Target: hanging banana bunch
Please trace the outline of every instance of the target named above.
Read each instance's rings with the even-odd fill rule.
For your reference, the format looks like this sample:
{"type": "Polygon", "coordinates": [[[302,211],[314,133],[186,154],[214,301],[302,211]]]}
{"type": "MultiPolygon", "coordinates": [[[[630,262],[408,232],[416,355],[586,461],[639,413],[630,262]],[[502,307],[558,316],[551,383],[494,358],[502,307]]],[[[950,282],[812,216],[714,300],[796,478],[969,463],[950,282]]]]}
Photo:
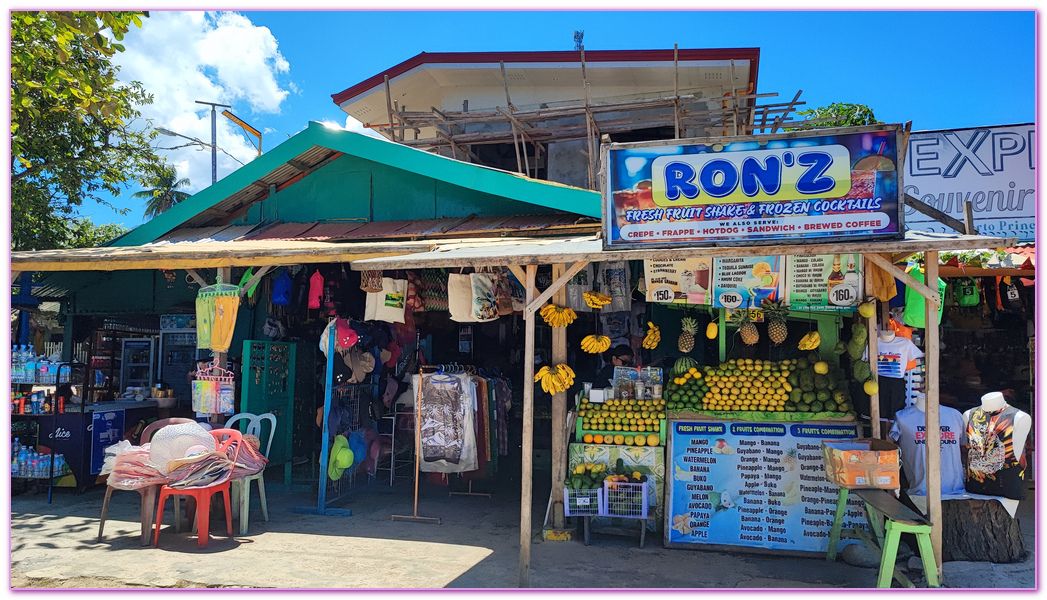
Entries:
{"type": "Polygon", "coordinates": [[[573,384],[575,378],[575,374],[571,368],[565,364],[559,364],[551,366],[543,366],[536,374],[534,380],[541,383],[542,390],[550,394],[554,394],[567,391],[573,384]]]}
{"type": "Polygon", "coordinates": [[[565,327],[574,322],[577,317],[576,311],[568,307],[561,307],[550,303],[545,305],[539,312],[545,322],[552,327],[565,327]]]}
{"type": "Polygon", "coordinates": [[[607,304],[608,304],[613,300],[608,296],[595,291],[587,291],[583,293],[583,297],[587,305],[591,308],[600,309],[607,304]]]}
{"type": "Polygon", "coordinates": [[[603,335],[587,335],[581,342],[581,347],[584,352],[591,354],[599,354],[608,350],[611,343],[610,337],[603,335]]]}
{"type": "Polygon", "coordinates": [[[652,322],[648,320],[648,329],[642,342],[642,347],[646,349],[653,349],[657,347],[661,339],[660,329],[652,322]]]}

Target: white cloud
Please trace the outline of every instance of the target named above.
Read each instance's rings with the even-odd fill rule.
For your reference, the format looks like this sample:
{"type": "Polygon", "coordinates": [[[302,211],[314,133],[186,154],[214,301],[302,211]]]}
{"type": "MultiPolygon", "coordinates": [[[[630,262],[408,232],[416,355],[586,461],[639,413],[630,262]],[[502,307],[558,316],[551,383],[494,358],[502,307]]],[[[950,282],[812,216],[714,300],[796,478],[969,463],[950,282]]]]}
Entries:
{"type": "Polygon", "coordinates": [[[370,128],[364,127],[363,123],[351,116],[347,116],[344,129],[358,133],[360,133],[380,139],[387,139],[376,131],[370,128]]]}
{"type": "Polygon", "coordinates": [[[278,132],[276,131],[279,131],[274,128],[266,126],[262,131],[263,134],[272,134],[278,132]]]}
{"type": "MultiPolygon", "coordinates": [[[[140,81],[153,97],[153,103],[142,108],[143,116],[155,125],[210,144],[211,134],[210,107],[194,103],[198,100],[233,105],[231,111],[250,123],[250,113],[277,113],[291,90],[282,87],[278,77],[289,72],[289,64],[279,52],[277,40],[268,28],[253,25],[245,16],[232,12],[201,12],[151,11],[142,28],[132,28],[123,41],[126,51],[115,56],[122,82],[140,81]]],[[[211,185],[211,153],[209,148],[201,152],[198,145],[160,152],[177,168],[179,177],[188,177],[192,183],[190,191],[195,192],[211,185]]],[[[221,115],[219,108],[216,122],[217,146],[246,164],[258,154],[238,126],[221,115]]],[[[236,160],[219,151],[217,159],[219,179],[242,166],[236,160]]],[[[159,136],[157,147],[168,148],[191,143],[183,138],[159,136]]]]}

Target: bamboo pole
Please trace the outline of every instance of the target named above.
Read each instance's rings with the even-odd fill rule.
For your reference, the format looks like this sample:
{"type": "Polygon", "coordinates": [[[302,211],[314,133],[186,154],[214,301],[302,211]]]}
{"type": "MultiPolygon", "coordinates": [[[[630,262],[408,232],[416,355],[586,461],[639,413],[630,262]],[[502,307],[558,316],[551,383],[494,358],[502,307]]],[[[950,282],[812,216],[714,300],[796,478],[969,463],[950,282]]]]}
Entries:
{"type": "Polygon", "coordinates": [[[395,128],[393,107],[392,106],[391,91],[389,79],[388,75],[384,75],[384,82],[386,100],[387,111],[389,122],[389,138],[393,141],[397,141],[397,136],[395,128]]]}
{"type": "MultiPolygon", "coordinates": [[[[518,172],[525,173],[523,164],[520,153],[520,144],[517,133],[517,129],[515,123],[510,120],[510,125],[512,133],[517,164],[518,172]]],[[[504,65],[504,61],[500,61],[500,68],[504,86],[508,111],[513,112],[516,108],[511,104],[507,78],[504,65]]]]}
{"type": "MultiPolygon", "coordinates": [[[[555,529],[563,529],[565,517],[563,502],[563,488],[567,462],[567,448],[566,439],[557,433],[564,430],[567,407],[566,391],[553,394],[551,413],[551,428],[554,433],[551,444],[552,462],[553,525],[555,529]]],[[[566,327],[552,328],[552,350],[551,363],[556,364],[567,363],[566,327]]],[[[566,286],[561,286],[551,299],[555,305],[562,306],[566,305],[566,286]]],[[[552,276],[554,281],[562,277],[565,270],[565,264],[559,263],[552,266],[552,276]]]]}
{"type": "MultiPolygon", "coordinates": [[[[868,332],[868,359],[872,375],[872,380],[878,384],[878,348],[877,317],[874,310],[874,315],[865,320],[868,332]]],[[[870,405],[871,437],[875,439],[881,439],[879,393],[870,395],[870,405]]],[[[865,274],[865,296],[873,296],[873,287],[872,278],[865,274]]]]}
{"type": "MultiPolygon", "coordinates": [[[[941,496],[941,463],[939,397],[939,345],[938,304],[929,298],[925,302],[925,391],[926,409],[925,416],[927,492],[928,516],[932,524],[931,540],[940,581],[942,571],[942,554],[943,532],[941,496]]],[[[927,251],[925,255],[925,280],[937,293],[938,287],[938,251],[927,251]]]]}
{"type": "MultiPolygon", "coordinates": [[[[525,337],[523,387],[523,408],[521,473],[521,507],[519,573],[519,587],[528,587],[530,563],[533,477],[534,379],[535,315],[525,315],[525,337]]],[[[526,270],[526,279],[524,283],[526,294],[526,301],[528,305],[534,300],[537,265],[527,265],[526,270]]]]}

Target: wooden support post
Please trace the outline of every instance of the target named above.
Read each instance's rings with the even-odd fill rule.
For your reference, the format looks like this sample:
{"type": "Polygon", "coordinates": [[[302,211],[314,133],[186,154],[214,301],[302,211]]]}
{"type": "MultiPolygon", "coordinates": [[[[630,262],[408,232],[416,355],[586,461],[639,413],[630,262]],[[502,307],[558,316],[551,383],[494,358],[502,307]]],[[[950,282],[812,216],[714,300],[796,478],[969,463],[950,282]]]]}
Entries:
{"type": "MultiPolygon", "coordinates": [[[[520,147],[520,143],[517,132],[517,128],[515,122],[510,121],[511,128],[513,136],[518,172],[525,173],[523,162],[521,160],[520,147]]],[[[515,111],[515,107],[511,104],[507,78],[504,65],[504,61],[499,61],[501,73],[505,90],[506,101],[508,110],[511,112],[515,111]]]]}
{"type": "MultiPolygon", "coordinates": [[[[525,314],[525,339],[523,385],[523,419],[522,428],[520,545],[519,568],[519,587],[528,587],[530,562],[533,473],[534,381],[535,314],[525,314]]],[[[534,300],[537,265],[527,265],[524,283],[526,301],[528,305],[534,300]]]]}
{"type": "MultiPolygon", "coordinates": [[[[878,359],[877,315],[875,313],[866,320],[868,335],[868,361],[870,365],[873,381],[878,383],[878,359]]],[[[879,394],[872,394],[869,399],[870,404],[871,438],[876,439],[881,439],[879,394]]],[[[865,296],[873,296],[873,285],[871,277],[865,276],[865,296]]]]}
{"type": "MultiPolygon", "coordinates": [[[[553,394],[551,411],[552,447],[552,492],[553,504],[552,513],[554,529],[564,529],[563,486],[567,462],[567,449],[566,440],[558,433],[564,430],[567,405],[566,392],[553,394]]],[[[566,327],[552,328],[552,364],[567,363],[566,327]]],[[[562,286],[554,294],[552,300],[555,305],[566,306],[566,286],[562,286]]],[[[563,276],[565,265],[561,263],[552,265],[552,275],[554,280],[563,276]]]]}
{"type": "Polygon", "coordinates": [[[393,141],[397,141],[397,136],[395,132],[394,113],[392,105],[391,91],[389,79],[388,75],[384,75],[384,83],[388,117],[389,121],[389,138],[393,141]]]}
{"type": "MultiPolygon", "coordinates": [[[[928,298],[925,302],[925,364],[926,370],[924,383],[926,406],[925,418],[927,491],[928,517],[932,524],[931,541],[940,581],[942,564],[943,523],[941,499],[941,460],[939,404],[939,344],[938,303],[928,298]]],[[[937,293],[938,281],[938,251],[927,251],[925,255],[925,279],[937,293]]]]}
{"type": "Polygon", "coordinates": [[[674,44],[674,110],[675,132],[675,138],[677,139],[681,138],[681,108],[679,94],[678,50],[678,44],[674,44]]]}
{"type": "Polygon", "coordinates": [[[977,235],[977,231],[974,224],[973,205],[972,201],[966,200],[963,207],[964,219],[965,233],[969,235],[977,235]]]}
{"type": "Polygon", "coordinates": [[[580,261],[575,263],[564,273],[559,277],[545,290],[533,300],[527,303],[524,312],[525,316],[529,316],[540,310],[541,306],[566,284],[577,273],[588,264],[588,261],[580,261]]]}
{"type": "Polygon", "coordinates": [[[798,90],[792,101],[787,106],[784,112],[775,119],[772,125],[770,133],[775,133],[794,108],[802,93],[802,90],[798,90]]]}
{"type": "Polygon", "coordinates": [[[196,283],[202,287],[205,287],[209,285],[194,269],[186,269],[187,273],[190,278],[196,283]]]}
{"type": "Polygon", "coordinates": [[[252,287],[262,279],[267,274],[275,267],[269,266],[261,267],[241,289],[239,293],[240,297],[246,296],[252,287]]]}

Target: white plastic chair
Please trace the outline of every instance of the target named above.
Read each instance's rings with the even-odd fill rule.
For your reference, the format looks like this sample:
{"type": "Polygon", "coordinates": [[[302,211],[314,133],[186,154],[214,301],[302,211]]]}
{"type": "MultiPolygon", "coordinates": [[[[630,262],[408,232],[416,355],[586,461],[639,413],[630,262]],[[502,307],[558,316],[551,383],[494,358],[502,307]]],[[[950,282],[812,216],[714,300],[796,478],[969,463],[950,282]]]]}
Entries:
{"type": "MultiPolygon", "coordinates": [[[[232,481],[232,490],[235,510],[239,511],[240,527],[240,535],[247,535],[250,501],[250,483],[256,480],[260,498],[263,518],[268,523],[268,515],[264,482],[264,469],[258,473],[240,478],[232,481]]],[[[229,418],[224,427],[228,429],[238,429],[233,425],[240,420],[248,420],[245,434],[256,435],[261,442],[262,438],[262,421],[269,421],[271,426],[270,433],[264,447],[264,457],[268,457],[275,433],[277,421],[276,416],[272,413],[266,413],[258,415],[251,413],[239,413],[229,418]]]]}

